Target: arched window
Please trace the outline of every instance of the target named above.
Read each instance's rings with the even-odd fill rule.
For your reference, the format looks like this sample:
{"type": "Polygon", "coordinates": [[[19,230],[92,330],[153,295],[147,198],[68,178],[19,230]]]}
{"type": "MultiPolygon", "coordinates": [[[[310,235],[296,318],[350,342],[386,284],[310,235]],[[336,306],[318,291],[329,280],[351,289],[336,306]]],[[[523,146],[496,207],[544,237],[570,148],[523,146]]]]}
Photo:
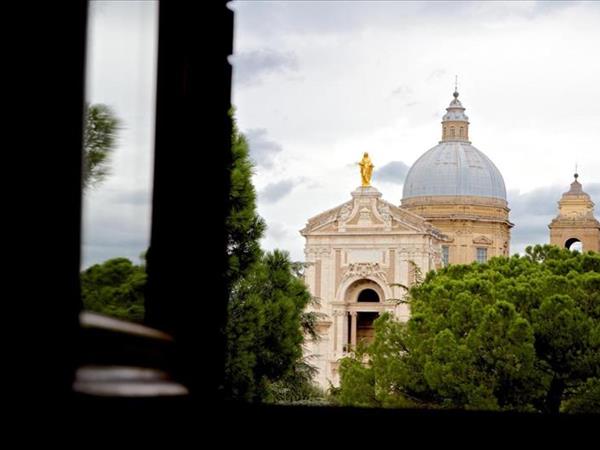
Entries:
{"type": "Polygon", "coordinates": [[[464,127],[460,127],[459,132],[459,136],[462,137],[463,137],[464,133],[464,127]]]}
{"type": "Polygon", "coordinates": [[[371,289],[365,289],[360,292],[360,293],[358,297],[357,302],[378,302],[380,301],[379,296],[375,290],[371,289]]]}
{"type": "Polygon", "coordinates": [[[454,127],[451,127],[450,130],[451,137],[455,137],[455,131],[454,127]]]}

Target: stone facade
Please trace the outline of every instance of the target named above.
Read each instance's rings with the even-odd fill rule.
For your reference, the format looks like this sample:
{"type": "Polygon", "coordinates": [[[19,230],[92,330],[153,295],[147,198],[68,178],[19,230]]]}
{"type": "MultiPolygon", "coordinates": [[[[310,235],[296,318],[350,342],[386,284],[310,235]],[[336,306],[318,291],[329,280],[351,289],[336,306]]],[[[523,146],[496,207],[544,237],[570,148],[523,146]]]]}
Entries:
{"type": "Polygon", "coordinates": [[[510,256],[510,229],[513,225],[509,220],[509,208],[505,200],[488,197],[466,196],[432,196],[430,197],[415,197],[402,200],[403,207],[424,218],[442,232],[449,237],[450,242],[445,244],[448,248],[449,264],[467,264],[477,260],[477,249],[485,249],[486,259],[496,256],[510,256]]]}
{"type": "Polygon", "coordinates": [[[565,192],[558,203],[558,214],[549,225],[550,233],[550,244],[568,248],[576,242],[581,242],[582,247],[582,251],[600,251],[600,223],[594,216],[594,204],[588,194],[584,192],[582,186],[577,179],[579,175],[575,174],[575,179],[571,184],[569,191],[565,192]]]}
{"type": "Polygon", "coordinates": [[[322,315],[319,324],[321,339],[315,342],[310,341],[306,344],[305,353],[311,356],[310,362],[320,370],[316,382],[326,389],[330,384],[339,385],[338,363],[357,343],[361,335],[368,339],[373,319],[387,310],[401,320],[407,320],[409,316],[408,305],[400,302],[407,290],[394,284],[409,286],[416,281],[416,272],[424,273],[441,266],[441,245],[448,242],[448,238],[424,219],[403,208],[397,207],[383,200],[378,190],[370,186],[356,188],[351,200],[310,219],[301,233],[306,239],[305,254],[308,266],[305,272],[305,280],[312,294],[319,299],[319,304],[310,308],[322,315]],[[371,291],[377,295],[362,302],[361,296],[371,291]]]}

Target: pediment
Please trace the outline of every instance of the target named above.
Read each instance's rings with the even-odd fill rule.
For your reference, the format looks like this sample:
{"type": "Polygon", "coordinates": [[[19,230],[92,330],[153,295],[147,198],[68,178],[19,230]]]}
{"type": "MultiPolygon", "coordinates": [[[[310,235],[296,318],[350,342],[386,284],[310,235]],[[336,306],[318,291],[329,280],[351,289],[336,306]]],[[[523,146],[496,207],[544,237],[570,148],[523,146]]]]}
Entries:
{"type": "Polygon", "coordinates": [[[493,243],[493,241],[485,236],[481,235],[481,236],[476,237],[471,241],[475,244],[488,245],[492,245],[493,243]]]}
{"type": "Polygon", "coordinates": [[[309,219],[305,227],[300,232],[304,235],[311,233],[348,233],[355,232],[359,233],[370,232],[378,233],[401,232],[409,232],[423,234],[432,234],[443,240],[447,238],[422,217],[403,208],[384,201],[378,196],[367,196],[353,195],[353,199],[309,219]]]}

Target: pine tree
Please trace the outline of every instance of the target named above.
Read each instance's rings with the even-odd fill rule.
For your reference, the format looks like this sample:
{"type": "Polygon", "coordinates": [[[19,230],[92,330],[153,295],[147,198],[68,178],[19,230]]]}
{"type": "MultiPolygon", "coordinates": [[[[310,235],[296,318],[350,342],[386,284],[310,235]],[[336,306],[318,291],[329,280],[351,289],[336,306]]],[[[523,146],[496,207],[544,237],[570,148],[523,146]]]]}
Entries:
{"type": "Polygon", "coordinates": [[[547,413],[591,411],[600,403],[598,380],[600,376],[600,254],[589,252],[584,254],[546,245],[528,248],[525,256],[494,257],[486,264],[452,265],[427,275],[423,283],[410,290],[411,317],[407,323],[400,323],[387,314],[375,321],[375,340],[362,355],[356,355],[341,363],[341,386],[337,397],[345,404],[380,406],[401,406],[498,410],[538,411],[547,413]]]}

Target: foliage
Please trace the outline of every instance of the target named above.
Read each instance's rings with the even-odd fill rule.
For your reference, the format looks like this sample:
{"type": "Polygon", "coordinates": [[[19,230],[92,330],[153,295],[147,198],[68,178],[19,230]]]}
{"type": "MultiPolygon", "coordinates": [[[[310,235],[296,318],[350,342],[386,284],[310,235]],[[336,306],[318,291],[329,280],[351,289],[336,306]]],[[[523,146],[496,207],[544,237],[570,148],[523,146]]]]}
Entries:
{"type": "Polygon", "coordinates": [[[228,319],[226,327],[227,346],[226,357],[226,391],[230,397],[254,402],[269,400],[269,384],[283,379],[301,375],[293,372],[299,370],[298,362],[302,359],[302,343],[304,339],[301,323],[301,316],[311,298],[302,280],[294,276],[287,252],[276,250],[271,253],[266,253],[237,284],[232,292],[228,308],[228,319]]]}
{"type": "MultiPolygon", "coordinates": [[[[317,372],[317,368],[310,364],[309,360],[312,356],[306,356],[297,360],[289,374],[274,382],[268,385],[266,398],[271,402],[280,403],[307,404],[330,404],[327,398],[327,393],[313,383],[313,379],[317,372]]],[[[309,310],[306,308],[300,313],[300,326],[305,339],[307,338],[312,341],[317,341],[321,339],[317,326],[319,320],[326,316],[325,314],[309,310]]],[[[304,276],[302,270],[298,270],[299,267],[305,267],[307,263],[292,262],[292,271],[297,278],[301,279],[304,276]]],[[[320,304],[320,299],[316,297],[311,297],[309,305],[317,308],[320,304]]]]}
{"type": "Polygon", "coordinates": [[[362,354],[358,353],[341,363],[341,386],[337,395],[343,404],[379,406],[398,406],[558,412],[598,411],[600,364],[600,254],[589,252],[584,254],[546,245],[527,248],[525,256],[493,257],[487,264],[453,265],[427,274],[424,281],[410,290],[411,319],[403,324],[386,314],[375,321],[375,340],[362,354]]]}
{"type": "Polygon", "coordinates": [[[297,361],[289,372],[281,378],[268,384],[266,399],[270,402],[276,403],[299,404],[327,404],[326,393],[321,389],[312,383],[313,378],[316,374],[316,368],[310,364],[304,358],[297,361]]]}
{"type": "Polygon", "coordinates": [[[242,277],[246,275],[253,265],[262,256],[259,241],[263,236],[266,228],[264,221],[256,211],[256,193],[251,179],[253,166],[249,156],[249,150],[248,143],[244,135],[239,132],[231,110],[230,115],[232,122],[232,158],[230,170],[231,187],[229,200],[230,204],[230,211],[226,221],[228,268],[226,276],[230,286],[234,286],[242,277]]]}
{"type": "Polygon", "coordinates": [[[579,387],[573,396],[565,402],[564,409],[565,412],[574,413],[598,413],[600,410],[600,378],[597,377],[593,378],[589,378],[586,383],[579,387]]]}
{"type": "Polygon", "coordinates": [[[136,266],[129,260],[125,258],[114,258],[92,266],[81,273],[81,286],[82,298],[85,309],[118,318],[142,323],[144,316],[144,290],[146,282],[146,274],[144,266],[136,266]]]}
{"type": "Polygon", "coordinates": [[[226,221],[228,265],[226,276],[230,289],[227,320],[225,332],[226,340],[225,395],[231,398],[252,401],[291,402],[319,398],[319,394],[311,382],[315,370],[302,356],[302,345],[305,335],[316,339],[317,313],[304,311],[313,300],[302,280],[303,264],[290,262],[287,252],[276,250],[272,253],[263,254],[259,242],[265,232],[265,223],[256,210],[256,193],[251,179],[253,167],[246,138],[237,129],[232,111],[232,147],[230,211],[226,221]]]}
{"type": "Polygon", "coordinates": [[[107,105],[101,104],[95,104],[87,107],[85,124],[83,150],[84,148],[83,161],[82,181],[84,188],[87,188],[96,186],[105,179],[109,172],[108,167],[110,156],[114,148],[119,121],[112,110],[107,105]]]}

